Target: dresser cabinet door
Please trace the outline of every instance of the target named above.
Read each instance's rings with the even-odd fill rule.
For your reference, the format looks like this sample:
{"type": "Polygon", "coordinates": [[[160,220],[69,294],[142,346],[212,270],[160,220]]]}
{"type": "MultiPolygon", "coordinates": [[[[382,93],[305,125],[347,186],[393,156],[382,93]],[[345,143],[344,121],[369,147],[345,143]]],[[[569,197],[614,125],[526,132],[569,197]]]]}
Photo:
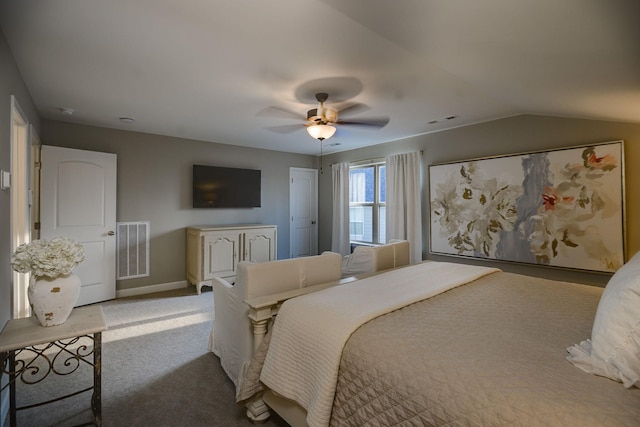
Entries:
{"type": "Polygon", "coordinates": [[[263,228],[265,229],[247,230],[245,231],[244,242],[244,260],[255,262],[263,262],[276,259],[276,228],[263,228]]]}
{"type": "Polygon", "coordinates": [[[204,235],[203,262],[203,280],[209,280],[215,277],[220,277],[235,276],[237,263],[240,259],[241,235],[238,231],[230,231],[228,232],[218,232],[204,235]]]}

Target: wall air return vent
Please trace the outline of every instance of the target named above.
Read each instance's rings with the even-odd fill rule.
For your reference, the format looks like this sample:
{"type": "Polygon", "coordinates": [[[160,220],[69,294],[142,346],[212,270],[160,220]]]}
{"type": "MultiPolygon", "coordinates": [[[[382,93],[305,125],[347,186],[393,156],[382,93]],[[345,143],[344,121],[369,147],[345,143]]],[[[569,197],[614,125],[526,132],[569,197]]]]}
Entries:
{"type": "Polygon", "coordinates": [[[146,221],[140,222],[117,222],[117,280],[136,278],[149,276],[149,246],[150,222],[146,221]]]}

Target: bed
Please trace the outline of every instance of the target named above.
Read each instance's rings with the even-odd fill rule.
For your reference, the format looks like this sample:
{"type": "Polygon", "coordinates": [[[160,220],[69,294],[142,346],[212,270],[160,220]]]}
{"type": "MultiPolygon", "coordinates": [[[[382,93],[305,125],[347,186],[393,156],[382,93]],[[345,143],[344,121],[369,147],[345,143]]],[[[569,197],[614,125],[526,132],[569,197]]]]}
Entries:
{"type": "Polygon", "coordinates": [[[238,400],[249,405],[250,412],[267,404],[293,425],[327,426],[400,425],[485,425],[640,426],[640,256],[635,257],[612,277],[603,295],[603,288],[529,277],[487,268],[429,261],[284,301],[278,312],[277,320],[257,350],[238,400]]]}

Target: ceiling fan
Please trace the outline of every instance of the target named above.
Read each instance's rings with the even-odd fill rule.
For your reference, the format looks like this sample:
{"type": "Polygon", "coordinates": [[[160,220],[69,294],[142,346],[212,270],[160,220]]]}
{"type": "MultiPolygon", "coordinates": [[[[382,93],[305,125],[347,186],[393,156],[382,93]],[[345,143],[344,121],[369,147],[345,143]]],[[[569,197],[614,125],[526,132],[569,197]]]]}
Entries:
{"type": "Polygon", "coordinates": [[[284,133],[292,132],[303,126],[313,138],[323,141],[333,136],[336,131],[335,125],[342,126],[362,126],[370,128],[381,128],[387,125],[389,121],[388,117],[355,120],[343,119],[339,117],[360,113],[371,108],[363,104],[357,103],[348,106],[340,110],[330,107],[324,106],[329,96],[327,93],[315,93],[315,97],[318,102],[318,106],[307,111],[306,118],[301,117],[297,114],[285,109],[278,107],[268,107],[265,111],[271,111],[285,114],[296,117],[298,119],[303,118],[304,122],[300,125],[295,125],[271,127],[269,129],[277,132],[284,133]]]}

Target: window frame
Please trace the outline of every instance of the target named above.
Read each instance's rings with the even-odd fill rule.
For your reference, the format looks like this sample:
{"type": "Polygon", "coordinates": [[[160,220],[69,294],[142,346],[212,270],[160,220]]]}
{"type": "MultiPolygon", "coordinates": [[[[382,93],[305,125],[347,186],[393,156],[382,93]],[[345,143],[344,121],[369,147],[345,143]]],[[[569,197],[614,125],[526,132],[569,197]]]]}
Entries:
{"type": "MultiPolygon", "coordinates": [[[[380,220],[380,210],[383,206],[386,210],[386,179],[385,182],[385,201],[381,201],[381,175],[380,171],[382,167],[386,167],[386,163],[385,159],[373,159],[365,161],[352,163],[349,166],[350,175],[353,170],[370,168],[373,167],[374,178],[374,198],[373,202],[352,202],[349,199],[349,208],[358,207],[371,207],[372,213],[372,241],[351,239],[352,220],[351,215],[349,219],[350,243],[354,244],[379,245],[386,243],[380,241],[380,231],[381,227],[380,220]]],[[[360,224],[364,224],[363,220],[360,224]]]]}

